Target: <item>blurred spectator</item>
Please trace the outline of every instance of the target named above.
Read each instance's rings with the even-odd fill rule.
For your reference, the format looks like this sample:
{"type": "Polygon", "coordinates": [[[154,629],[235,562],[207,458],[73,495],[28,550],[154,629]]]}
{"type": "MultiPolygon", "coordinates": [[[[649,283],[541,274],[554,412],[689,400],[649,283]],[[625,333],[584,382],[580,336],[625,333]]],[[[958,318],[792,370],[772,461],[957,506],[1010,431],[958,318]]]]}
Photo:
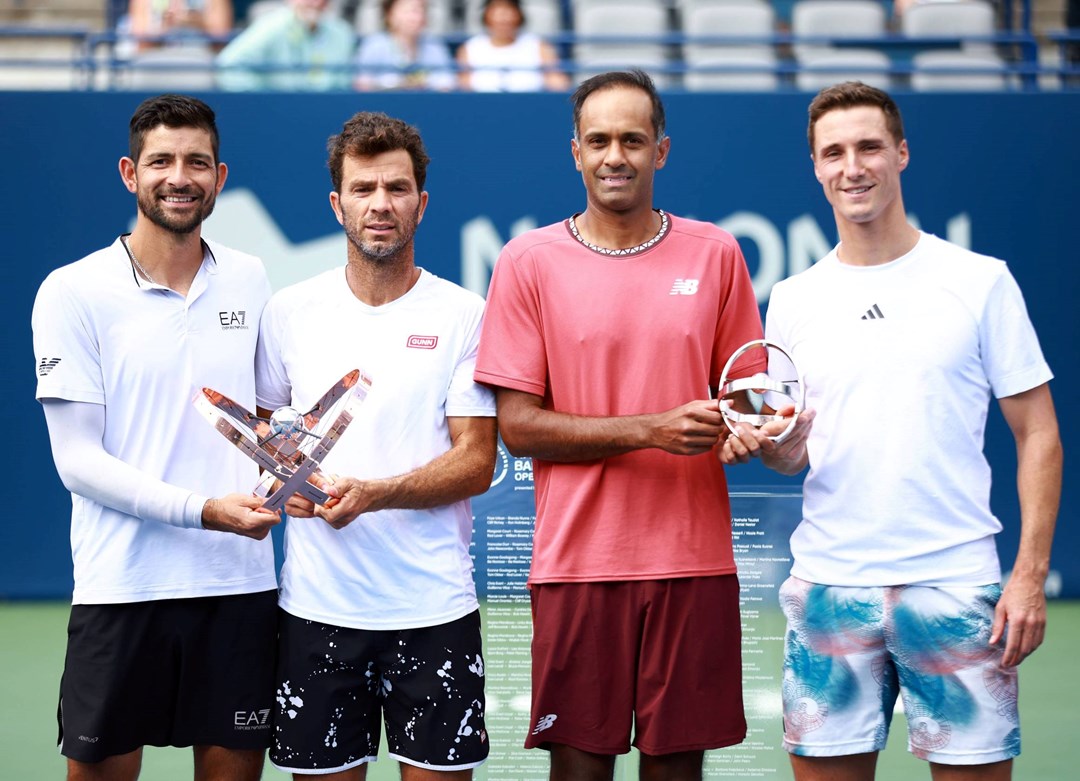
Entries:
{"type": "Polygon", "coordinates": [[[222,88],[229,90],[323,90],[348,89],[351,81],[348,67],[355,51],[355,36],[351,26],[333,11],[328,10],[329,0],[289,0],[285,7],[259,16],[250,26],[228,44],[216,60],[220,67],[219,82],[222,88]]]}
{"type": "Polygon", "coordinates": [[[200,43],[205,36],[221,38],[230,34],[234,23],[234,12],[231,0],[130,0],[127,13],[118,20],[117,32],[120,37],[116,51],[117,57],[128,57],[137,52],[173,44],[188,45],[194,40],[200,43]],[[171,40],[160,41],[152,39],[165,36],[171,40]]]}
{"type": "Polygon", "coordinates": [[[360,70],[355,86],[361,90],[392,89],[424,89],[451,90],[455,84],[452,60],[446,42],[425,32],[427,21],[426,0],[381,0],[385,32],[375,32],[362,39],[356,61],[360,70]]]}
{"type": "Polygon", "coordinates": [[[570,84],[568,76],[558,68],[559,58],[554,48],[535,34],[524,31],[525,17],[519,0],[486,0],[482,10],[482,20],[487,32],[469,38],[458,50],[457,58],[461,69],[460,78],[463,89],[486,92],[517,92],[547,90],[566,90],[570,84]]]}

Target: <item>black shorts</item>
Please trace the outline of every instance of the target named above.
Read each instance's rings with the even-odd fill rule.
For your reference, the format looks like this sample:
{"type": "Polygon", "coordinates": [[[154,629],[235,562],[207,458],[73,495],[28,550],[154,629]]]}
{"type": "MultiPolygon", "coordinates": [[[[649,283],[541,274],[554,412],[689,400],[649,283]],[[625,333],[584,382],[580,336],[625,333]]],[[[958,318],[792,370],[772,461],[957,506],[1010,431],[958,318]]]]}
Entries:
{"type": "Polygon", "coordinates": [[[252,594],[163,600],[123,604],[73,605],[68,628],[68,645],[58,707],[59,743],[63,755],[79,762],[96,762],[145,746],[214,745],[236,750],[265,749],[270,743],[277,623],[276,590],[252,594]]]}
{"type": "Polygon", "coordinates": [[[437,770],[461,770],[479,766],[487,757],[489,748],[484,719],[484,672],[479,611],[446,624],[406,630],[364,630],[339,627],[302,619],[281,611],[277,703],[270,759],[283,772],[323,774],[353,768],[377,757],[384,718],[389,756],[407,764],[437,770]]]}

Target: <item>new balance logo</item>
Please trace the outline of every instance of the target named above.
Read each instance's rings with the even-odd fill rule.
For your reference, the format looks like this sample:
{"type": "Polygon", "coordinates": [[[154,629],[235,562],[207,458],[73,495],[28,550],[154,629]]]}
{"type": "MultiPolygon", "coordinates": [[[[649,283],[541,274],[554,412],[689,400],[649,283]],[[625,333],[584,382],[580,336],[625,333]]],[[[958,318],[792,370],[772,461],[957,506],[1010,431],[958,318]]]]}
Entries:
{"type": "Polygon", "coordinates": [[[680,279],[675,280],[669,295],[694,295],[698,290],[699,280],[695,279],[680,279]]]}
{"type": "Polygon", "coordinates": [[[39,377],[43,377],[47,375],[60,363],[61,359],[59,358],[42,358],[38,366],[37,371],[39,377]]]}
{"type": "Polygon", "coordinates": [[[535,735],[552,727],[557,718],[557,714],[549,714],[539,718],[532,734],[535,735]]]}
{"type": "Polygon", "coordinates": [[[877,304],[876,304],[865,313],[860,319],[864,320],[884,319],[884,315],[877,304]]]}

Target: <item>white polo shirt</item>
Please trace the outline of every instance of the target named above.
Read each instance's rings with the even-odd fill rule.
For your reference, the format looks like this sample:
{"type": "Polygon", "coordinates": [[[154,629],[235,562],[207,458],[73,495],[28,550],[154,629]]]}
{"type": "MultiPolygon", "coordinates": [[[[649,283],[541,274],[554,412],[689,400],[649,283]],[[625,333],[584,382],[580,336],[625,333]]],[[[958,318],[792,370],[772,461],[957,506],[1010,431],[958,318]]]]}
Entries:
{"type": "MultiPolygon", "coordinates": [[[[212,243],[186,297],[137,277],[119,239],[110,246],[51,273],[39,288],[32,317],[39,400],[49,398],[105,405],[106,419],[103,445],[107,452],[152,477],[192,492],[192,500],[251,490],[258,476],[256,465],[218,434],[193,407],[192,400],[200,387],[212,387],[251,409],[254,405],[254,357],[260,315],[271,291],[260,260],[212,243]]],[[[74,494],[71,532],[75,585],[72,604],[121,603],[170,598],[250,593],[276,588],[272,542],[138,518],[74,494]]]]}

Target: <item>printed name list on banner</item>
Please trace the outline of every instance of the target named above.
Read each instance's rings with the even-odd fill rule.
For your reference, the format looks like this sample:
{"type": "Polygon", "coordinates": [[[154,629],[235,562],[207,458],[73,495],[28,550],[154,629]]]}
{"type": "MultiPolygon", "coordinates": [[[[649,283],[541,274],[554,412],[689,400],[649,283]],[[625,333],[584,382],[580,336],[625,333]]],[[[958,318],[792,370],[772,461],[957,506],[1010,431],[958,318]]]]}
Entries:
{"type": "MultiPolygon", "coordinates": [[[[529,714],[531,617],[526,583],[531,554],[535,507],[531,459],[513,458],[500,443],[492,487],[486,494],[473,500],[474,520],[473,548],[478,593],[483,607],[488,710],[487,723],[491,746],[490,759],[475,773],[478,779],[529,781],[548,781],[548,752],[522,748],[527,733],[532,727],[529,714]]],[[[784,623],[776,595],[792,564],[787,540],[801,517],[801,493],[742,489],[732,494],[733,542],[741,589],[744,700],[748,727],[747,739],[740,745],[706,753],[705,779],[756,778],[787,778],[790,772],[786,754],[781,747],[781,675],[784,623]]],[[[637,779],[637,755],[633,754],[618,759],[615,776],[618,781],[637,779]]]]}

